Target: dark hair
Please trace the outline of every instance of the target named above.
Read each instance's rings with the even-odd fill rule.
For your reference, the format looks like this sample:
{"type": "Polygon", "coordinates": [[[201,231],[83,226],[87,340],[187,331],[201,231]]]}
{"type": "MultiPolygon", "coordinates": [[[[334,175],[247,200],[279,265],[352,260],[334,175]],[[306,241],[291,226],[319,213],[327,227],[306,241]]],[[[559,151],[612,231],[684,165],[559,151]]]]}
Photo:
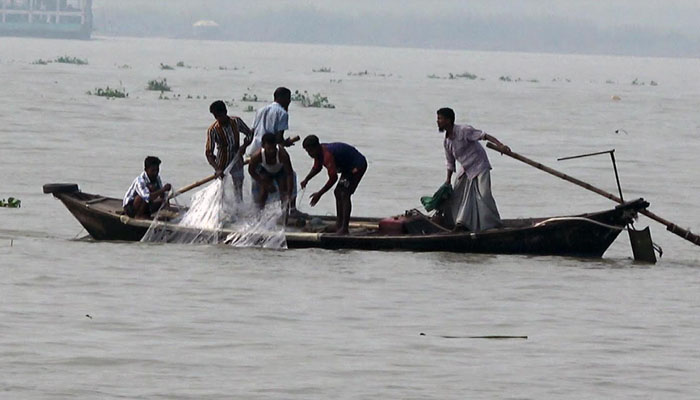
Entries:
{"type": "Polygon", "coordinates": [[[278,87],[274,92],[274,100],[284,100],[291,99],[291,90],[285,87],[278,87]]]}
{"type": "Polygon", "coordinates": [[[215,114],[213,115],[218,115],[222,114],[227,113],[227,109],[225,104],[222,100],[217,100],[211,104],[209,109],[210,113],[215,114]]]}
{"type": "Polygon", "coordinates": [[[308,148],[316,148],[321,145],[320,144],[319,138],[315,135],[309,135],[303,140],[302,144],[303,148],[307,149],[308,148]]]}
{"type": "Polygon", "coordinates": [[[144,168],[146,169],[152,166],[158,166],[161,164],[161,160],[158,158],[154,156],[147,156],[144,161],[144,168]]]}
{"type": "Polygon", "coordinates": [[[277,138],[275,134],[271,133],[266,133],[262,136],[261,140],[262,144],[268,144],[266,143],[276,144],[277,142],[277,138]]]}
{"type": "Polygon", "coordinates": [[[455,115],[454,111],[450,108],[444,107],[446,108],[441,108],[437,110],[437,114],[446,118],[450,119],[453,124],[454,124],[455,120],[455,115]]]}

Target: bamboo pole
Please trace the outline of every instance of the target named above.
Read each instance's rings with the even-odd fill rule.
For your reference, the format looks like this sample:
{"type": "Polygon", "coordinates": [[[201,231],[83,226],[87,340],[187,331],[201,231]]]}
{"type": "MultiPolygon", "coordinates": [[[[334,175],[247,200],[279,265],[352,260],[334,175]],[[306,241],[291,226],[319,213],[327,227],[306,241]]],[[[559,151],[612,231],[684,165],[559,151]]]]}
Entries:
{"type": "MultiPolygon", "coordinates": [[[[570,182],[589,190],[618,203],[623,203],[622,199],[608,192],[602,190],[585,182],[555,170],[542,164],[490,142],[485,145],[491,149],[507,155],[515,159],[570,182]]],[[[700,236],[693,233],[647,210],[641,210],[638,212],[666,226],[667,230],[696,245],[700,246],[700,236]]]]}

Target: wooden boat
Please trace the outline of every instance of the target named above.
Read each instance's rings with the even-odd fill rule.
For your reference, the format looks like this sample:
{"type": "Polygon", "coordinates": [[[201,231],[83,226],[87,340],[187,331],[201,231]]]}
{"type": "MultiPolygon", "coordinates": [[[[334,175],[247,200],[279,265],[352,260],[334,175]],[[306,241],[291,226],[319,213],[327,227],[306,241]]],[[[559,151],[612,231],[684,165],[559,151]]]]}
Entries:
{"type": "MultiPolygon", "coordinates": [[[[551,255],[600,258],[624,228],[636,218],[638,212],[646,209],[649,204],[641,198],[604,211],[576,215],[540,218],[504,219],[504,227],[477,232],[455,232],[449,231],[432,222],[428,217],[416,212],[392,219],[403,223],[402,230],[386,229],[385,222],[391,220],[376,218],[352,218],[349,236],[321,232],[323,226],[318,226],[319,219],[325,225],[334,224],[334,217],[311,217],[318,225],[309,232],[309,219],[290,219],[285,234],[288,248],[356,249],[371,250],[438,251],[468,253],[551,255]]],[[[52,194],[61,201],[95,240],[140,241],[153,221],[130,218],[122,213],[122,200],[79,191],[77,184],[46,184],[43,192],[52,194]]],[[[183,229],[165,220],[157,222],[164,229],[183,229]]],[[[224,230],[219,236],[224,240],[228,234],[235,233],[224,230]]]]}

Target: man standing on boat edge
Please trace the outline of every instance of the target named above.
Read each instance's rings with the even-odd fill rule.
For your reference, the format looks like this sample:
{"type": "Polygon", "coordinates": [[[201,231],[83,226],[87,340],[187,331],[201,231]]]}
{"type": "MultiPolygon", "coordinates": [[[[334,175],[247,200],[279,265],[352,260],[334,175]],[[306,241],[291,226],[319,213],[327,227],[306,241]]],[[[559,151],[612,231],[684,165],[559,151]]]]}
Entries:
{"type": "Polygon", "coordinates": [[[210,112],[216,120],[208,129],[205,147],[205,155],[208,162],[214,169],[217,177],[222,178],[227,167],[232,164],[229,172],[233,182],[235,195],[238,202],[242,202],[242,189],[244,177],[243,168],[243,155],[252,139],[252,133],[245,123],[238,117],[229,117],[224,101],[218,100],[210,104],[210,112]],[[240,144],[240,133],[244,133],[244,142],[240,144]]]}
{"type": "Polygon", "coordinates": [[[450,185],[455,168],[455,162],[459,162],[464,170],[455,182],[452,198],[446,206],[446,216],[449,222],[454,222],[454,230],[468,230],[474,232],[502,226],[502,224],[496,204],[491,192],[490,172],[491,166],[484,148],[478,141],[486,140],[509,149],[494,137],[469,125],[455,125],[455,112],[450,108],[442,108],[437,111],[437,124],[440,132],[445,132],[444,145],[446,159],[447,175],[445,183],[450,185]]]}

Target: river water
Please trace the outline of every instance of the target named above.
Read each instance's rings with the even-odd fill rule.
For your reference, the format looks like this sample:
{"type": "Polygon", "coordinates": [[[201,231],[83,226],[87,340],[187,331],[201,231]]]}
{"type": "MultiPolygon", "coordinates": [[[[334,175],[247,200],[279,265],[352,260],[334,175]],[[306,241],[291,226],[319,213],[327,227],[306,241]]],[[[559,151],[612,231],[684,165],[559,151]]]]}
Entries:
{"type": "MultiPolygon", "coordinates": [[[[614,149],[625,197],[648,199],[652,212],[699,232],[700,59],[680,59],[508,53],[150,39],[102,38],[83,42],[0,37],[0,198],[20,197],[22,209],[0,209],[0,399],[307,399],[311,398],[494,399],[630,398],[695,399],[700,391],[700,254],[697,247],[665,231],[663,226],[642,217],[636,226],[651,225],[653,238],[665,251],[655,266],[634,264],[625,232],[599,261],[569,258],[426,253],[303,250],[278,251],[211,246],[92,242],[60,202],[40,192],[44,182],[76,182],[86,192],[121,197],[149,154],[161,157],[163,179],[178,188],[212,173],[204,157],[204,132],[212,120],[207,108],[214,99],[234,100],[229,110],[252,124],[253,115],[240,97],[247,93],[269,101],[276,86],[325,95],[336,109],[290,107],[290,135],[317,134],[324,141],[344,141],[356,145],[369,159],[369,169],[354,198],[354,215],[388,216],[419,206],[418,197],[432,193],[444,180],[444,158],[434,110],[445,105],[455,108],[458,120],[489,132],[518,152],[616,194],[610,159],[605,156],[558,162],[557,157],[614,149]],[[129,98],[110,100],[85,94],[105,86],[125,88],[129,98]],[[165,78],[172,89],[165,100],[145,88],[149,80],[165,78]],[[32,63],[64,55],[87,59],[88,65],[32,63]],[[525,335],[527,339],[497,340],[463,338],[484,335],[525,335]],[[477,79],[433,79],[466,72],[477,75],[477,79]]],[[[491,151],[493,191],[503,218],[534,217],[603,210],[613,205],[611,201],[491,151]]],[[[305,175],[312,162],[298,145],[290,150],[296,170],[305,175]]],[[[333,213],[334,205],[331,193],[314,209],[302,204],[303,212],[333,213]]],[[[312,189],[324,184],[321,175],[309,184],[312,189]]]]}

